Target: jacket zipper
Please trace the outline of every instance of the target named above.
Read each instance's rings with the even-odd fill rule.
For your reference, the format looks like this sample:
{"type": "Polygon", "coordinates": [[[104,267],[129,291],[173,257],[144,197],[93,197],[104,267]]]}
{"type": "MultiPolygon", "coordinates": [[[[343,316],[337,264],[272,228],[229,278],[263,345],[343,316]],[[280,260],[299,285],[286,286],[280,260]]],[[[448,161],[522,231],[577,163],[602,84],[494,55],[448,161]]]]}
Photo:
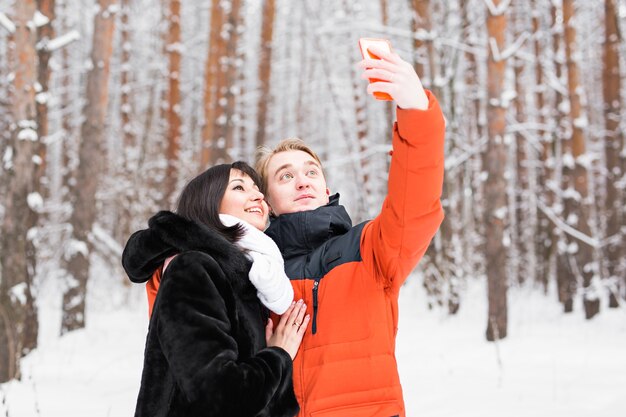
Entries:
{"type": "Polygon", "coordinates": [[[318,279],[314,281],[312,292],[313,298],[313,311],[312,330],[312,334],[316,334],[317,328],[317,322],[318,300],[318,295],[319,279],[318,279]]]}

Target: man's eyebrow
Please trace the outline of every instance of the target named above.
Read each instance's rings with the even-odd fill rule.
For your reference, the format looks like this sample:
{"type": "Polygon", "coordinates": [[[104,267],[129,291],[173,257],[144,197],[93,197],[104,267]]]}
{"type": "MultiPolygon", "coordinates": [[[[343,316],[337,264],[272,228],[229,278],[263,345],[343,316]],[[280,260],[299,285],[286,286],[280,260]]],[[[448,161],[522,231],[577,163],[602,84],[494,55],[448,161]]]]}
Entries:
{"type": "Polygon", "coordinates": [[[288,164],[284,164],[278,168],[276,170],[274,174],[275,175],[276,175],[281,171],[284,169],[289,168],[293,166],[291,163],[286,163],[288,164]]]}
{"type": "MultiPolygon", "coordinates": [[[[283,169],[290,168],[294,165],[290,163],[287,163],[281,166],[276,170],[274,175],[283,170],[283,169]]],[[[318,168],[320,168],[320,166],[316,161],[310,160],[303,163],[306,165],[312,165],[318,168]]]]}

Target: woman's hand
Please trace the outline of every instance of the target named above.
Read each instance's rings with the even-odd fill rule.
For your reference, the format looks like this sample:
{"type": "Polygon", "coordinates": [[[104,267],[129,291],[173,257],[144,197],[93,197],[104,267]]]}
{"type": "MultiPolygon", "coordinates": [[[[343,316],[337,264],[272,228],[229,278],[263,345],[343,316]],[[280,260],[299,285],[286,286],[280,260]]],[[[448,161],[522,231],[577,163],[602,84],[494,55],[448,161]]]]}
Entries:
{"type": "Polygon", "coordinates": [[[377,92],[387,93],[392,97],[398,107],[405,109],[415,109],[424,110],[428,109],[429,101],[419,78],[411,64],[403,60],[398,54],[372,46],[367,49],[381,59],[364,59],[358,64],[365,70],[360,78],[369,79],[376,79],[380,81],[370,83],[367,88],[367,92],[370,94],[377,92]]]}
{"type": "Polygon", "coordinates": [[[270,318],[266,327],[266,336],[267,346],[273,346],[280,347],[287,351],[293,360],[297,353],[306,329],[310,320],[310,315],[306,314],[306,306],[302,299],[297,302],[293,302],[287,310],[281,317],[278,324],[274,330],[273,323],[270,318]]]}

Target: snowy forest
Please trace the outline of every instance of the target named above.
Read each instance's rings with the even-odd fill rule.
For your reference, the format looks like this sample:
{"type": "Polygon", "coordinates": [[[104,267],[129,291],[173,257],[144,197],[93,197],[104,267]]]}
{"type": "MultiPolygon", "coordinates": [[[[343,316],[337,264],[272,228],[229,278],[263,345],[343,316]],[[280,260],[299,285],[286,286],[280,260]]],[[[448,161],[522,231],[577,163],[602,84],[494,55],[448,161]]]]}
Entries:
{"type": "Polygon", "coordinates": [[[215,0],[200,2],[173,0],[0,0],[0,383],[20,377],[20,360],[38,347],[40,288],[51,284],[63,294],[57,333],[64,335],[86,326],[90,281],[105,263],[110,281],[127,282],[120,263],[122,247],[132,232],[146,226],[148,218],[160,209],[173,209],[179,192],[187,181],[212,164],[241,160],[253,162],[256,147],[297,135],[321,155],[331,192],[339,192],[355,224],[376,216],[385,197],[394,106],[366,96],[366,82],[358,77],[359,37],[389,38],[395,52],[413,64],[424,85],[438,97],[447,120],[445,176],[442,201],[447,216],[417,270],[428,306],[454,316],[463,307],[468,282],[485,281],[487,306],[482,338],[492,342],[507,338],[509,290],[523,287],[550,297],[562,312],[591,318],[626,306],[625,216],[626,154],[621,116],[626,46],[619,29],[626,20],[626,0],[371,0],[363,1],[215,0]]]}

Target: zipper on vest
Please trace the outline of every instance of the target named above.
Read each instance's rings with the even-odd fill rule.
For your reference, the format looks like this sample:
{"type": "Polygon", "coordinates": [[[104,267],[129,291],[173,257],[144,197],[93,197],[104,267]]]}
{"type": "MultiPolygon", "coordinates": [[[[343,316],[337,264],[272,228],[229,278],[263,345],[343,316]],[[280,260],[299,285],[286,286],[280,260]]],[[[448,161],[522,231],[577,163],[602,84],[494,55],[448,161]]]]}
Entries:
{"type": "Polygon", "coordinates": [[[312,330],[312,334],[315,334],[317,330],[317,322],[318,300],[318,294],[319,280],[315,280],[313,286],[312,292],[313,298],[313,311],[312,330]]]}

